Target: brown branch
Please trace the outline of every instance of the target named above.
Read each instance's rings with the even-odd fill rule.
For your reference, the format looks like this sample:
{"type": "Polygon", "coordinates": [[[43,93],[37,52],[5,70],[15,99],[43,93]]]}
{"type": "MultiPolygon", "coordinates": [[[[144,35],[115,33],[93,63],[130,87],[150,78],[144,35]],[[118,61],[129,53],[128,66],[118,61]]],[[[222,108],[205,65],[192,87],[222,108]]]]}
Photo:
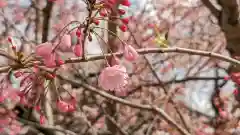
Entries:
{"type": "MultiPolygon", "coordinates": [[[[202,0],[202,2],[211,12],[217,19],[220,17],[220,12],[217,8],[216,10],[216,7],[212,6],[214,5],[209,1],[211,0],[202,0]]],[[[219,19],[219,21],[220,21],[220,20],[219,19]]]]}
{"type": "Polygon", "coordinates": [[[17,120],[25,124],[34,126],[35,127],[42,129],[49,130],[57,131],[70,135],[77,135],[77,134],[69,130],[68,130],[58,127],[48,125],[44,126],[46,125],[41,125],[37,123],[30,121],[20,118],[17,118],[17,120]]]}
{"type": "Polygon", "coordinates": [[[122,104],[127,105],[131,107],[143,110],[150,111],[159,115],[163,117],[165,120],[176,128],[177,128],[178,131],[185,135],[189,135],[191,134],[173,120],[169,115],[164,112],[165,111],[161,109],[156,106],[152,105],[148,105],[136,104],[126,100],[113,96],[105,92],[103,91],[105,90],[101,90],[94,87],[85,83],[80,83],[74,80],[71,80],[67,78],[60,75],[58,75],[56,76],[63,80],[64,80],[72,84],[81,86],[85,88],[87,90],[94,93],[102,96],[103,97],[108,99],[122,104]]]}
{"type": "Polygon", "coordinates": [[[42,42],[46,42],[48,39],[49,30],[50,22],[51,14],[53,6],[53,2],[49,1],[47,1],[47,5],[46,6],[43,10],[43,16],[44,14],[43,20],[42,35],[42,42]]]}
{"type": "MultiPolygon", "coordinates": [[[[232,65],[240,66],[240,61],[237,60],[230,57],[226,56],[216,53],[205,51],[190,49],[184,48],[174,47],[172,48],[149,48],[137,49],[137,52],[140,54],[160,53],[182,53],[192,55],[197,55],[209,57],[217,59],[228,62],[234,64],[232,65]]],[[[81,58],[83,57],[75,58],[70,58],[64,62],[67,63],[74,63],[85,62],[97,60],[103,59],[106,57],[110,57],[113,55],[110,53],[103,55],[97,55],[87,56],[86,59],[81,58]]],[[[123,54],[123,52],[118,52],[116,53],[112,53],[116,56],[122,56],[123,54]]]]}
{"type": "Polygon", "coordinates": [[[147,135],[151,135],[152,133],[153,128],[155,123],[157,122],[158,118],[159,117],[155,117],[153,121],[152,121],[147,129],[146,134],[147,135]]]}
{"type": "MultiPolygon", "coordinates": [[[[117,128],[122,135],[128,135],[128,133],[122,129],[118,123],[110,116],[109,115],[105,115],[106,117],[110,122],[113,126],[117,127],[117,128]]],[[[115,133],[116,133],[116,132],[115,131],[115,133]]]]}

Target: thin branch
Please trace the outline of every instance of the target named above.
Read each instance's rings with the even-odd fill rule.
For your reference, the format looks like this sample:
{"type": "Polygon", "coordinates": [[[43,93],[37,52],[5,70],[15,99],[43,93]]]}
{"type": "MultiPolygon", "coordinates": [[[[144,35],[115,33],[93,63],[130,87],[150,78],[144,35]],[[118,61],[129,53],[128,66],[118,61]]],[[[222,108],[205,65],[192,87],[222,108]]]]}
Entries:
{"type": "Polygon", "coordinates": [[[37,123],[26,120],[21,118],[17,118],[17,120],[21,121],[22,123],[34,126],[38,128],[40,128],[50,130],[58,131],[64,133],[68,135],[77,135],[77,134],[69,130],[68,130],[58,127],[48,125],[44,126],[46,125],[41,125],[37,123]]]}
{"type": "Polygon", "coordinates": [[[151,135],[152,134],[152,130],[154,126],[155,122],[156,123],[158,119],[158,117],[155,117],[153,121],[152,121],[147,129],[146,134],[147,135],[151,135]]]}
{"type": "MultiPolygon", "coordinates": [[[[240,61],[237,60],[230,57],[226,56],[216,53],[205,51],[190,49],[184,48],[174,47],[172,48],[149,48],[137,49],[137,51],[139,54],[143,54],[160,53],[183,53],[191,55],[197,55],[204,56],[217,59],[231,63],[236,66],[240,66],[240,61]]],[[[123,52],[119,52],[115,53],[112,54],[110,53],[103,55],[94,55],[86,57],[86,59],[81,58],[83,57],[75,58],[70,58],[64,62],[67,63],[72,63],[85,62],[97,60],[103,59],[106,57],[111,57],[112,55],[119,56],[119,57],[123,55],[123,52]]]]}
{"type": "Polygon", "coordinates": [[[128,133],[122,129],[118,123],[110,116],[109,115],[105,115],[108,120],[116,127],[117,127],[117,128],[122,135],[128,135],[128,133]]]}
{"type": "Polygon", "coordinates": [[[101,90],[94,87],[85,83],[79,83],[78,81],[72,80],[69,79],[60,75],[58,75],[56,76],[63,80],[64,80],[72,84],[81,86],[85,88],[87,90],[94,93],[102,96],[103,97],[114,101],[131,107],[144,110],[150,111],[154,113],[156,113],[161,116],[169,123],[175,127],[176,127],[178,131],[185,135],[191,135],[191,134],[178,124],[167,114],[162,109],[157,107],[158,106],[150,105],[145,105],[133,103],[129,101],[116,97],[105,92],[103,91],[105,90],[101,90]]]}

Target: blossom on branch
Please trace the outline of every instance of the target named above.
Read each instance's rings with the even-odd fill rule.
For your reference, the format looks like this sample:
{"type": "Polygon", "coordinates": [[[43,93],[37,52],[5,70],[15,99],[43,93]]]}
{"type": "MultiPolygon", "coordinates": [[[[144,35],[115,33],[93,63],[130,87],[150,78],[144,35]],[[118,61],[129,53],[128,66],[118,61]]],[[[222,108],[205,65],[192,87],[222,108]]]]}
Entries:
{"type": "Polygon", "coordinates": [[[115,65],[111,67],[105,67],[107,68],[103,69],[100,75],[98,80],[100,87],[101,87],[105,90],[114,91],[119,91],[124,90],[124,88],[128,83],[127,78],[128,80],[128,75],[124,66],[119,65],[115,65]]]}

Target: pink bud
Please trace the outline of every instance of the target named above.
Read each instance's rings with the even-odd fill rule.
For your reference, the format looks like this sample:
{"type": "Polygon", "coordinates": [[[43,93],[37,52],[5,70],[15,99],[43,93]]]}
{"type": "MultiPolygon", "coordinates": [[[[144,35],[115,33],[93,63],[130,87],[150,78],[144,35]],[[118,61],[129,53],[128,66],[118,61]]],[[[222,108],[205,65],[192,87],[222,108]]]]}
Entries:
{"type": "Polygon", "coordinates": [[[43,125],[44,124],[46,119],[45,120],[45,116],[41,114],[40,117],[40,124],[43,125]]]}
{"type": "Polygon", "coordinates": [[[123,15],[127,12],[126,11],[122,9],[118,9],[118,13],[121,15],[123,15]]]}
{"type": "Polygon", "coordinates": [[[148,26],[150,28],[154,28],[156,26],[152,23],[149,23],[148,26]]]}
{"type": "Polygon", "coordinates": [[[94,19],[93,22],[95,25],[99,25],[100,22],[98,21],[100,20],[94,19]]]}
{"type": "Polygon", "coordinates": [[[131,6],[131,2],[130,4],[129,0],[122,0],[121,4],[128,7],[131,6]]]}
{"type": "Polygon", "coordinates": [[[36,107],[35,105],[35,110],[39,112],[41,109],[41,108],[38,104],[36,107]]]}
{"type": "Polygon", "coordinates": [[[79,29],[77,29],[76,34],[76,36],[80,38],[81,36],[81,30],[79,29]]]}
{"type": "Polygon", "coordinates": [[[67,112],[68,110],[68,103],[64,102],[65,101],[58,100],[57,103],[57,108],[62,112],[67,112]]]}
{"type": "Polygon", "coordinates": [[[47,79],[54,79],[55,78],[55,74],[47,73],[46,76],[47,79]]]}
{"type": "Polygon", "coordinates": [[[226,81],[230,79],[230,77],[228,76],[224,76],[224,80],[226,81]]]}
{"type": "Polygon", "coordinates": [[[233,93],[235,94],[233,95],[238,95],[238,89],[235,89],[233,93]]]}
{"type": "Polygon", "coordinates": [[[101,9],[103,10],[100,10],[99,14],[101,15],[99,16],[106,17],[107,15],[107,11],[105,9],[101,9]]]}
{"type": "Polygon", "coordinates": [[[77,57],[81,57],[83,54],[83,50],[81,42],[80,44],[78,44],[73,47],[73,51],[74,53],[77,57]]]}
{"type": "Polygon", "coordinates": [[[127,29],[126,25],[123,25],[119,26],[119,27],[122,32],[126,32],[127,30],[127,29]]]}
{"type": "Polygon", "coordinates": [[[8,37],[8,42],[12,44],[12,38],[10,37],[8,37]]]}
{"type": "Polygon", "coordinates": [[[16,46],[14,44],[12,47],[13,50],[16,50],[16,46]]]}
{"type": "Polygon", "coordinates": [[[63,51],[66,51],[70,49],[71,45],[71,36],[67,34],[65,34],[62,38],[60,44],[59,45],[59,49],[63,51]]]}
{"type": "Polygon", "coordinates": [[[127,18],[122,18],[121,20],[124,24],[128,24],[129,23],[129,19],[127,18]]]}
{"type": "Polygon", "coordinates": [[[228,113],[227,112],[222,110],[223,109],[219,109],[219,113],[222,118],[228,118],[228,113]]]}
{"type": "Polygon", "coordinates": [[[138,52],[130,45],[125,45],[124,52],[123,54],[124,58],[130,61],[135,61],[139,56],[138,52]]]}
{"type": "Polygon", "coordinates": [[[58,59],[57,64],[59,65],[63,65],[64,63],[64,61],[60,59],[58,59]]]}

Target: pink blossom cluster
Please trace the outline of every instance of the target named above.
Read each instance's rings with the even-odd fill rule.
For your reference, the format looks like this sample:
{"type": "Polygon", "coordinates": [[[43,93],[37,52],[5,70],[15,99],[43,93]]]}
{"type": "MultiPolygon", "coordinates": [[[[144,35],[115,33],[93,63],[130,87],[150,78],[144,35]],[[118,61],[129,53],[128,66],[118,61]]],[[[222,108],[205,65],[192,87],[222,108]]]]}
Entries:
{"type": "MultiPolygon", "coordinates": [[[[76,28],[73,29],[68,32],[64,31],[64,27],[76,19],[71,15],[69,16],[63,15],[60,23],[56,24],[53,28],[60,34],[53,40],[49,41],[39,44],[35,47],[35,53],[33,57],[30,55],[30,59],[24,59],[24,54],[20,51],[18,51],[17,47],[13,41],[12,37],[8,37],[8,41],[17,60],[19,60],[20,66],[15,68],[11,73],[13,73],[13,75],[20,83],[18,88],[13,87],[13,83],[8,79],[9,75],[7,75],[5,79],[2,80],[0,92],[1,92],[0,101],[3,104],[6,99],[10,99],[16,102],[21,104],[26,107],[31,107],[40,114],[40,124],[44,124],[46,120],[45,115],[43,111],[41,106],[44,99],[43,96],[47,93],[46,81],[52,81],[57,75],[53,72],[43,71],[39,66],[44,66],[51,69],[61,68],[63,64],[67,64],[65,60],[61,58],[61,53],[69,52],[73,53],[77,57],[84,57],[84,42],[87,37],[91,42],[91,31],[85,31],[86,25],[80,25],[76,28]],[[72,38],[77,38],[77,43],[72,43],[72,38]],[[31,67],[30,70],[21,69],[21,68],[31,67]]],[[[118,62],[117,62],[112,66],[108,65],[107,67],[103,69],[100,75],[98,80],[99,86],[105,90],[110,91],[114,91],[118,93],[125,92],[128,81],[128,76],[126,68],[118,62]]],[[[105,1],[96,2],[93,7],[94,9],[99,11],[100,18],[94,17],[90,19],[89,24],[99,25],[99,21],[104,19],[106,17],[110,16],[111,12],[115,12],[114,9],[116,2],[115,0],[103,0],[105,1]]],[[[58,94],[58,98],[56,102],[56,106],[61,112],[66,113],[75,111],[77,103],[74,96],[70,95],[71,99],[64,99],[58,94]]],[[[124,47],[123,54],[125,59],[131,62],[135,61],[139,55],[137,51],[130,45],[125,44],[127,43],[122,43],[124,47]]],[[[115,18],[121,20],[122,24],[119,24],[119,27],[124,33],[127,29],[126,23],[127,25],[129,21],[128,18],[115,18]]],[[[131,3],[127,0],[123,0],[120,4],[124,6],[129,7],[131,3]]],[[[125,15],[125,10],[121,9],[117,9],[117,13],[121,15],[125,15]]],[[[7,4],[4,0],[0,0],[0,6],[3,7],[7,4]]],[[[54,2],[63,3],[63,0],[48,0],[54,2]]],[[[114,56],[116,59],[118,61],[118,58],[114,56]]]]}
{"type": "Polygon", "coordinates": [[[22,127],[19,122],[18,122],[14,119],[16,119],[16,113],[4,108],[0,108],[0,134],[6,134],[6,133],[10,135],[15,135],[19,134],[20,130],[21,132],[21,127],[22,127]]]}

